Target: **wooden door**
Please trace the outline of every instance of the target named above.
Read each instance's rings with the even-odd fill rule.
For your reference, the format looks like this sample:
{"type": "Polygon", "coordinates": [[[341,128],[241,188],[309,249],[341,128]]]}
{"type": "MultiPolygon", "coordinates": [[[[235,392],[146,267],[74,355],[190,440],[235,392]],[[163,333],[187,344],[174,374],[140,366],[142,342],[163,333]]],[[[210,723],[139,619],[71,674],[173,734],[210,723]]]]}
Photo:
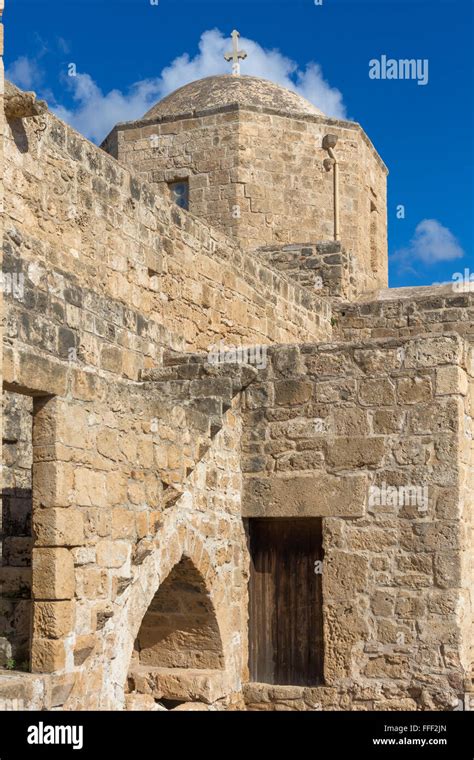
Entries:
{"type": "Polygon", "coordinates": [[[323,638],[321,573],[315,572],[315,563],[322,560],[322,520],[318,518],[283,519],[277,518],[249,519],[251,566],[249,592],[249,657],[250,677],[252,681],[283,685],[287,684],[308,686],[321,684],[323,680],[323,638]]]}

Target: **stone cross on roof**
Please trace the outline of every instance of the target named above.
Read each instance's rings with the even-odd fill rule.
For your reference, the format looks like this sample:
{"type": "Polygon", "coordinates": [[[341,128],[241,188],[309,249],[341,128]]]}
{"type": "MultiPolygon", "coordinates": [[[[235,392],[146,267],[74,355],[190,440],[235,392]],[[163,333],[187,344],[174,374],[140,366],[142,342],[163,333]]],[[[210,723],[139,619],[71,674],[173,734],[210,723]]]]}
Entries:
{"type": "Polygon", "coordinates": [[[232,33],[233,49],[232,53],[226,53],[224,56],[225,60],[229,62],[232,61],[232,73],[235,77],[240,75],[240,60],[243,60],[247,58],[247,52],[239,50],[238,41],[240,37],[240,33],[234,29],[232,33]]]}

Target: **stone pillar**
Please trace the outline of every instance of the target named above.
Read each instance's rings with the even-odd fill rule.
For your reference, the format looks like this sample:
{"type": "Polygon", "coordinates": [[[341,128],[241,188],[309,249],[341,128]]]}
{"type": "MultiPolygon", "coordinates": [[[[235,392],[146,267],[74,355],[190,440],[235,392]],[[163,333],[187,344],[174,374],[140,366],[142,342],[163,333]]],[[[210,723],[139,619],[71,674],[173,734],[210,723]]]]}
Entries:
{"type": "Polygon", "coordinates": [[[31,671],[47,673],[65,670],[67,662],[67,644],[74,625],[75,570],[71,548],[84,544],[83,514],[71,504],[73,495],[71,465],[61,460],[63,446],[60,440],[62,419],[67,412],[67,406],[63,400],[54,398],[36,400],[33,433],[33,531],[35,539],[32,558],[32,579],[33,621],[31,671]]]}

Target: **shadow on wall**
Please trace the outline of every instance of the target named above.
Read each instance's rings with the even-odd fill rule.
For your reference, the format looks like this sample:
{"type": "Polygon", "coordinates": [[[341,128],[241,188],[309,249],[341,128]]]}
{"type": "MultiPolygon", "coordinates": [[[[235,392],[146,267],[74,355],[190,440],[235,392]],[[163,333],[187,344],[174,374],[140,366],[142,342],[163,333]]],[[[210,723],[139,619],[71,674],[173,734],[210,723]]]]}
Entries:
{"type": "Polygon", "coordinates": [[[3,434],[2,504],[0,526],[0,667],[15,670],[28,670],[31,645],[31,616],[32,612],[31,595],[32,514],[32,426],[33,398],[13,393],[3,392],[4,427],[3,434]]]}
{"type": "Polygon", "coordinates": [[[12,131],[12,135],[16,146],[18,150],[22,153],[28,153],[29,147],[28,137],[23,124],[22,119],[18,118],[10,121],[10,126],[12,131]]]}
{"type": "Polygon", "coordinates": [[[31,564],[32,542],[31,533],[32,489],[15,488],[2,490],[2,499],[0,543],[1,564],[0,575],[0,667],[17,670],[29,670],[31,629],[31,564]]]}

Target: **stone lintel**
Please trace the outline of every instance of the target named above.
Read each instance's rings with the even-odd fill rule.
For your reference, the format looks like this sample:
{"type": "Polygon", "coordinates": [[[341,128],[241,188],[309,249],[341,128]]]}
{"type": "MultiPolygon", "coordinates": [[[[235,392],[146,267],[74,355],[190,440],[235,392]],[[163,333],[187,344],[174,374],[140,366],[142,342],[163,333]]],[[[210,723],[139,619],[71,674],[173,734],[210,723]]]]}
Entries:
{"type": "Polygon", "coordinates": [[[367,475],[334,475],[318,472],[308,476],[257,478],[247,478],[244,483],[242,506],[243,517],[325,517],[334,516],[354,518],[364,516],[368,484],[367,475]]]}

